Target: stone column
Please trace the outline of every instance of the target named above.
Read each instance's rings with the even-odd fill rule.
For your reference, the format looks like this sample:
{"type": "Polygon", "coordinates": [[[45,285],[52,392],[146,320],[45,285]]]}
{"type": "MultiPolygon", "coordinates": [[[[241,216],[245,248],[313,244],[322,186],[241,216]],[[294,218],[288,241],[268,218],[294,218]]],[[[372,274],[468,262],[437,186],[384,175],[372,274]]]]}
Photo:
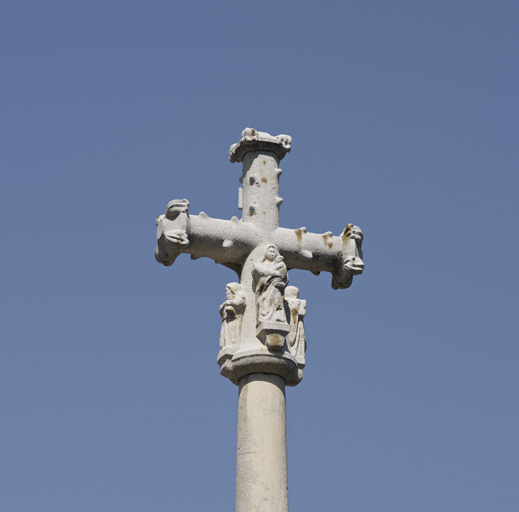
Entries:
{"type": "Polygon", "coordinates": [[[289,229],[279,228],[279,209],[283,199],[279,195],[280,162],[291,149],[291,137],[283,134],[275,136],[246,127],[239,142],[230,146],[229,157],[231,162],[241,162],[243,166],[239,204],[243,212],[242,219],[234,217],[230,220],[212,219],[202,212],[197,216],[188,214],[189,202],[186,198],[169,202],[164,214],[157,219],[157,247],[155,257],[162,264],[170,266],[181,253],[186,252],[194,259],[208,257],[238,273],[240,281],[226,285],[226,299],[218,310],[222,319],[217,360],[221,374],[240,387],[237,462],[237,512],[288,512],[286,440],[286,415],[285,386],[296,386],[303,378],[306,344],[303,321],[306,311],[306,301],[299,298],[299,289],[288,285],[288,270],[293,268],[310,270],[315,274],[325,271],[332,273],[332,288],[349,288],[354,276],[363,272],[361,245],[363,236],[358,226],[349,223],[339,237],[328,231],[321,234],[307,232],[307,228],[289,229]]]}
{"type": "Polygon", "coordinates": [[[279,196],[279,177],[281,173],[279,166],[279,159],[274,152],[266,151],[249,151],[242,157],[243,173],[242,179],[243,191],[242,222],[252,222],[267,232],[273,231],[279,227],[279,208],[282,200],[279,196]]]}
{"type": "Polygon", "coordinates": [[[288,512],[287,452],[286,439],[286,414],[285,381],[280,375],[261,373],[253,373],[242,377],[239,381],[236,498],[236,512],[288,512]]]}

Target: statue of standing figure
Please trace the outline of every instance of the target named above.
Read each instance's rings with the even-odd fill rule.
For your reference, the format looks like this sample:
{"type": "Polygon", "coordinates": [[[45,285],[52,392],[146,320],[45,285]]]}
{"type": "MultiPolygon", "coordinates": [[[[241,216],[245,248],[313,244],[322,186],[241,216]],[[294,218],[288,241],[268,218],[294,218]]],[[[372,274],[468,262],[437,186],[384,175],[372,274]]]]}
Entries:
{"type": "Polygon", "coordinates": [[[240,283],[233,282],[226,285],[226,301],[220,306],[219,311],[222,318],[222,324],[219,345],[220,350],[227,348],[237,348],[241,340],[241,331],[243,315],[246,304],[246,298],[240,283]]]}
{"type": "Polygon", "coordinates": [[[275,245],[271,244],[265,248],[263,255],[254,265],[252,270],[253,284],[253,289],[255,293],[257,337],[262,341],[269,350],[282,351],[285,345],[285,338],[289,331],[285,310],[284,292],[288,282],[288,274],[284,259],[275,245]]]}
{"type": "Polygon", "coordinates": [[[263,257],[254,265],[252,273],[253,277],[253,287],[256,297],[257,319],[257,325],[267,322],[275,322],[286,323],[286,317],[284,307],[284,292],[288,282],[288,277],[287,268],[281,255],[275,245],[272,244],[267,246],[263,257]]]}
{"type": "Polygon", "coordinates": [[[306,340],[303,320],[306,314],[306,300],[299,299],[299,289],[294,286],[288,286],[285,291],[286,313],[289,322],[290,328],[287,339],[289,350],[296,359],[299,367],[302,369],[305,365],[306,340]]]}

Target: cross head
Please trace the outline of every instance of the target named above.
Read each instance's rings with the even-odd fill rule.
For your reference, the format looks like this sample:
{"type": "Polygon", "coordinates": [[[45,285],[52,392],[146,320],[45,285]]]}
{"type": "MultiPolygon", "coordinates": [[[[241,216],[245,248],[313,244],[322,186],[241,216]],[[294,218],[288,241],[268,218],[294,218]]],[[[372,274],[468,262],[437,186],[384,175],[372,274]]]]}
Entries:
{"type": "Polygon", "coordinates": [[[332,288],[337,289],[349,288],[354,276],[362,273],[364,266],[361,249],[363,235],[359,227],[348,223],[340,235],[335,236],[329,231],[320,234],[308,232],[306,228],[288,229],[279,226],[279,210],[283,200],[279,194],[280,161],[291,149],[292,138],[287,135],[272,136],[248,127],[242,132],[241,140],[230,147],[230,162],[242,162],[243,168],[238,206],[242,211],[242,218],[233,217],[229,220],[214,219],[202,212],[198,215],[190,215],[188,199],[177,199],[169,202],[165,213],[157,218],[157,235],[156,260],[166,266],[172,265],[180,254],[187,253],[194,259],[207,257],[237,272],[240,282],[229,283],[226,288],[226,299],[220,308],[222,323],[218,361],[221,373],[237,385],[243,375],[254,373],[274,373],[283,377],[287,385],[297,385],[301,380],[306,344],[303,321],[306,311],[306,301],[299,298],[299,289],[288,285],[288,269],[308,270],[317,275],[323,271],[332,273],[332,288]]]}

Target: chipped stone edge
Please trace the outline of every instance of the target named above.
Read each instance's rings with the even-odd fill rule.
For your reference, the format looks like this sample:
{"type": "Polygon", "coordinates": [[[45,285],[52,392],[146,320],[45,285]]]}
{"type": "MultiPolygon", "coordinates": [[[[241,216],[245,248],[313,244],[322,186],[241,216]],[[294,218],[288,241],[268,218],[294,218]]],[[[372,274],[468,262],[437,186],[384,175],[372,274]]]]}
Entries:
{"type": "Polygon", "coordinates": [[[272,151],[281,160],[291,149],[292,138],[288,135],[284,134],[273,136],[265,132],[260,132],[252,128],[246,128],[241,135],[241,140],[237,143],[232,145],[229,151],[229,158],[232,163],[237,162],[241,162],[243,157],[247,152],[254,151],[272,151]]]}

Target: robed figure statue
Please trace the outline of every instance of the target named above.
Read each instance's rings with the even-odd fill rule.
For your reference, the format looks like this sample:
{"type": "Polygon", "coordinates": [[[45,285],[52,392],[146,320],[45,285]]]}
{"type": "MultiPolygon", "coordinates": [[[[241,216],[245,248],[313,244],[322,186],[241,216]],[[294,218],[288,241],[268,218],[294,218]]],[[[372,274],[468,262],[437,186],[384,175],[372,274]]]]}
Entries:
{"type": "Polygon", "coordinates": [[[285,291],[286,313],[290,326],[290,330],[287,336],[287,340],[290,351],[296,358],[299,367],[303,368],[305,364],[306,341],[304,325],[304,318],[306,314],[306,300],[299,299],[299,289],[294,286],[288,286],[285,291]]]}
{"type": "Polygon", "coordinates": [[[286,317],[284,307],[284,291],[288,283],[288,274],[286,265],[276,246],[271,244],[266,249],[264,255],[253,267],[253,286],[256,298],[257,316],[257,326],[264,322],[277,322],[286,323],[286,317]]]}
{"type": "Polygon", "coordinates": [[[219,346],[220,350],[227,348],[239,346],[241,339],[241,330],[243,315],[246,304],[246,298],[241,286],[239,283],[234,282],[226,285],[226,301],[220,307],[219,311],[222,318],[222,323],[219,346]]]}

